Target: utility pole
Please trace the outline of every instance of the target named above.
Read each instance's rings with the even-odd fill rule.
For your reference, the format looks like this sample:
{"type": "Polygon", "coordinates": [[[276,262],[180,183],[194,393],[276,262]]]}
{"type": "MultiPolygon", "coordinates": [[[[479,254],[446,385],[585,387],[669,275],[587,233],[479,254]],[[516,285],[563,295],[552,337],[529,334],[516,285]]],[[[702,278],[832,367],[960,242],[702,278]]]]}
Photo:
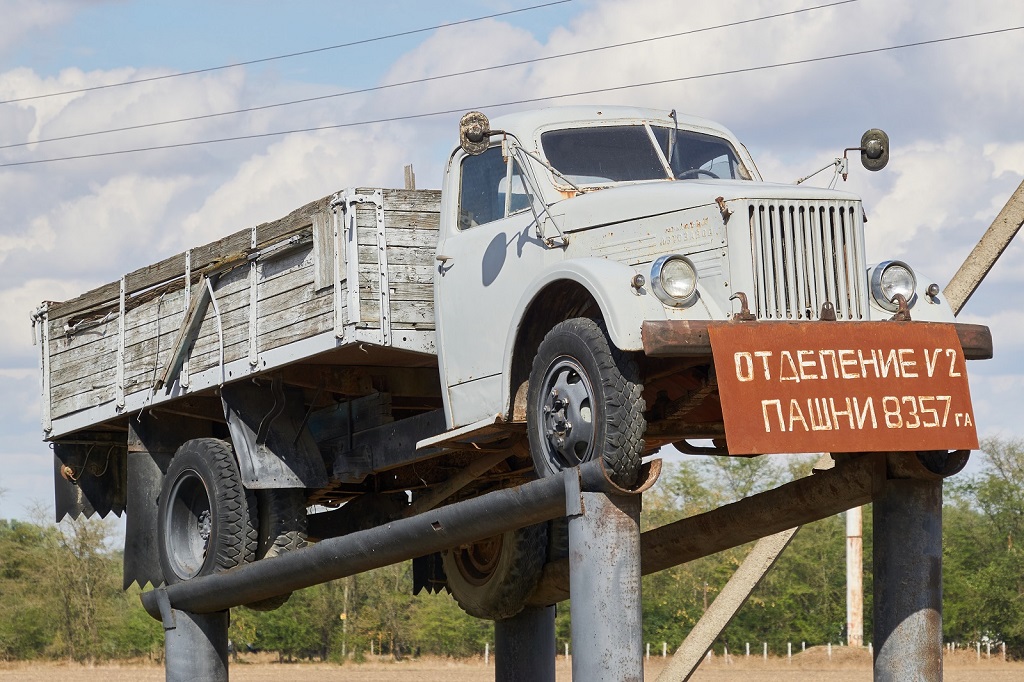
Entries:
{"type": "Polygon", "coordinates": [[[862,536],[863,516],[863,508],[858,506],[846,511],[847,587],[847,645],[853,647],[863,647],[863,540],[862,536]]]}

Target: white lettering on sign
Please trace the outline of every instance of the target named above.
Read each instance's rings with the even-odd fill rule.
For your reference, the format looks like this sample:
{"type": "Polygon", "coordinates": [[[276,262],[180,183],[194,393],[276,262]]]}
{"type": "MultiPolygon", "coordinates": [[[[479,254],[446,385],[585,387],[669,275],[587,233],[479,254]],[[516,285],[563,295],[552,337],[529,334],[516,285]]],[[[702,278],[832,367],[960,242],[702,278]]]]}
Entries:
{"type": "MultiPolygon", "coordinates": [[[[765,432],[799,432],[877,429],[879,425],[874,396],[867,396],[863,402],[857,397],[836,398],[832,397],[807,398],[802,401],[791,397],[784,406],[782,399],[762,399],[761,404],[765,432]]],[[[885,428],[892,429],[944,428],[949,424],[951,396],[909,395],[887,395],[881,397],[879,407],[885,428]]],[[[954,412],[953,423],[958,427],[973,426],[973,418],[970,412],[954,412]]]]}
{"type": "Polygon", "coordinates": [[[948,376],[954,378],[963,376],[958,368],[959,352],[953,348],[924,349],[920,354],[916,348],[894,348],[887,351],[872,349],[868,357],[863,349],[785,350],[777,353],[765,350],[735,352],[734,359],[737,380],[741,382],[752,382],[762,375],[765,382],[773,380],[799,382],[813,380],[855,380],[859,379],[918,378],[922,367],[929,378],[934,376],[941,356],[946,356],[948,363],[948,376]]]}
{"type": "Polygon", "coordinates": [[[953,326],[930,323],[900,324],[872,321],[863,323],[806,325],[787,322],[709,325],[724,424],[731,451],[740,454],[828,450],[861,451],[968,449],[977,447],[976,423],[969,391],[965,354],[953,326]]]}

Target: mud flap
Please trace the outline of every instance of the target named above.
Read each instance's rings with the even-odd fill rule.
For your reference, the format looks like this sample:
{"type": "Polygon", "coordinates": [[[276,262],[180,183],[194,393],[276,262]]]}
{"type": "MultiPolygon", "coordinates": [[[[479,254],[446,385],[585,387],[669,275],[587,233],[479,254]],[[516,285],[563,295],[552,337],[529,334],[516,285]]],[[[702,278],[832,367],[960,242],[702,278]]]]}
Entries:
{"type": "Polygon", "coordinates": [[[111,511],[119,516],[124,512],[126,501],[126,450],[123,441],[117,442],[97,437],[94,443],[54,444],[55,521],[59,522],[66,517],[76,518],[82,516],[89,518],[95,515],[106,517],[111,511]]]}
{"type": "Polygon", "coordinates": [[[127,589],[135,581],[143,588],[148,583],[158,586],[164,583],[163,573],[159,564],[158,531],[157,525],[158,501],[164,475],[172,459],[172,454],[161,452],[153,453],[144,451],[128,453],[128,509],[124,555],[123,588],[127,589]]]}
{"type": "Polygon", "coordinates": [[[123,565],[123,586],[126,590],[135,581],[143,588],[148,582],[157,587],[165,582],[159,561],[158,502],[165,474],[178,447],[187,440],[211,435],[211,422],[168,414],[161,414],[159,418],[147,413],[130,420],[127,442],[127,516],[123,565]]]}
{"type": "Polygon", "coordinates": [[[413,583],[413,595],[417,595],[421,590],[425,590],[428,594],[439,593],[445,588],[447,580],[443,565],[442,558],[439,552],[415,558],[412,561],[413,583]]]}

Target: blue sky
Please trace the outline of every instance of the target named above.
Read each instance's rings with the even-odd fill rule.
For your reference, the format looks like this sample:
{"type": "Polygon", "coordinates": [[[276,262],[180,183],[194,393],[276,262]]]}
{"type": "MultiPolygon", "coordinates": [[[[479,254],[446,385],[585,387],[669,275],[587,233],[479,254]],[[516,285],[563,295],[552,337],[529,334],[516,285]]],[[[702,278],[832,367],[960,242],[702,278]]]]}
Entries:
{"type": "MultiPolygon", "coordinates": [[[[61,142],[0,149],[0,163],[311,127],[656,81],[685,80],[576,98],[553,99],[552,103],[610,103],[672,108],[724,122],[746,143],[767,180],[791,181],[826,164],[870,127],[884,127],[892,139],[893,157],[886,171],[872,175],[855,166],[844,189],[863,195],[867,207],[868,259],[905,258],[931,281],[945,284],[1024,175],[1024,91],[1012,86],[1012,70],[1024,61],[1024,31],[705,79],[696,76],[1024,25],[1024,3],[939,0],[923,8],[913,0],[860,0],[787,17],[485,73],[243,115],[61,142]]],[[[401,186],[403,164],[414,163],[420,186],[437,187],[459,116],[455,115],[139,154],[0,169],[0,489],[0,517],[25,517],[32,503],[52,504],[50,452],[41,440],[36,349],[32,348],[28,314],[42,299],[62,300],[192,246],[279,216],[312,199],[354,184],[401,186]]],[[[93,92],[0,105],[0,145],[312,97],[657,36],[826,4],[826,0],[723,0],[713,3],[681,3],[676,0],[573,0],[554,7],[286,60],[93,92]]],[[[540,4],[540,0],[344,3],[0,0],[0,100],[167,74],[323,47],[540,4]]],[[[993,327],[997,359],[972,365],[972,390],[982,435],[1019,436],[1024,397],[1024,315],[1012,302],[1024,283],[1024,249],[1018,239],[968,306],[962,318],[993,327]]],[[[813,182],[828,184],[828,172],[813,182]]]]}

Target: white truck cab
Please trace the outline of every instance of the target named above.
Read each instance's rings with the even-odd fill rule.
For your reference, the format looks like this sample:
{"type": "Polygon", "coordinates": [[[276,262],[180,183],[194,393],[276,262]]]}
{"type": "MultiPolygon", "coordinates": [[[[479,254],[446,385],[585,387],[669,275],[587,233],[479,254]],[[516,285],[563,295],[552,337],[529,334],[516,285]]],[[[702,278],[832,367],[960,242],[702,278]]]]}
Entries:
{"type": "MultiPolygon", "coordinates": [[[[869,268],[864,248],[864,211],[858,197],[844,192],[763,181],[745,148],[730,131],[717,124],[671,111],[632,108],[572,106],[522,112],[488,121],[481,113],[464,117],[462,142],[450,157],[444,183],[435,290],[439,359],[447,420],[452,429],[487,420],[527,421],[527,389],[539,344],[554,325],[575,318],[594,319],[616,351],[644,354],[645,325],[669,321],[727,321],[739,315],[758,321],[812,322],[824,318],[853,323],[889,319],[904,305],[915,321],[953,322],[953,313],[931,285],[902,262],[888,261],[869,268]]],[[[552,394],[561,380],[554,376],[540,389],[548,404],[535,407],[552,413],[552,394]]],[[[574,440],[552,421],[538,440],[574,440]]],[[[651,403],[666,388],[646,378],[643,393],[651,403]]],[[[576,414],[575,434],[590,413],[576,414]]],[[[679,389],[668,388],[669,402],[678,398],[679,389]]]]}

